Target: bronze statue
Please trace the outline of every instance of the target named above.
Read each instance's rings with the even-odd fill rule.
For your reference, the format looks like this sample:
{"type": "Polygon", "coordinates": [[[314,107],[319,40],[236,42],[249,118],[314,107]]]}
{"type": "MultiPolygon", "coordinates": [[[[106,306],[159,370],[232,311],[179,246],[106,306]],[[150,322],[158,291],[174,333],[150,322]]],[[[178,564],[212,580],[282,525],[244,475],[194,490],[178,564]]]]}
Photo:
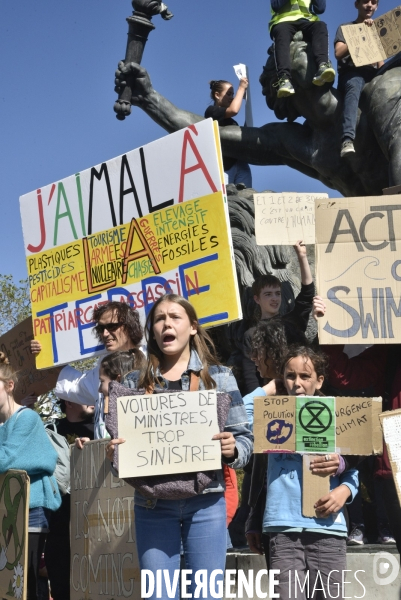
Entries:
{"type": "MultiPolygon", "coordinates": [[[[401,117],[400,99],[401,95],[401,61],[397,56],[384,66],[373,81],[365,86],[360,103],[361,111],[358,122],[355,144],[356,152],[352,157],[340,158],[341,133],[340,128],[340,115],[342,108],[342,95],[328,84],[318,88],[311,83],[316,69],[308,46],[302,39],[302,34],[297,32],[291,45],[292,77],[297,94],[285,99],[277,99],[276,88],[272,86],[277,80],[273,57],[269,57],[260,79],[267,104],[284,123],[270,123],[258,128],[225,127],[220,129],[223,154],[257,165],[286,165],[322,182],[345,196],[380,195],[385,187],[401,184],[401,133],[398,124],[401,117]],[[299,117],[304,117],[304,123],[293,122],[299,117]]],[[[148,72],[137,64],[120,63],[116,81],[118,91],[122,91],[126,77],[133,75],[135,79],[131,102],[144,110],[152,119],[170,133],[201,120],[201,116],[178,108],[153,89],[148,72]]]]}

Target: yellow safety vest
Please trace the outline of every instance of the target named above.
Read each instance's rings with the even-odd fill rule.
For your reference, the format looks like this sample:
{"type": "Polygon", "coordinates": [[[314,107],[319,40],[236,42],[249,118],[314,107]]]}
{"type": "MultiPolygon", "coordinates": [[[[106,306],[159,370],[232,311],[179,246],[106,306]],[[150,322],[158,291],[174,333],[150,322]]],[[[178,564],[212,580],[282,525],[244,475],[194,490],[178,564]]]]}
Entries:
{"type": "Polygon", "coordinates": [[[278,23],[296,21],[303,18],[313,21],[317,21],[320,19],[310,11],[311,0],[289,0],[278,12],[271,9],[272,17],[271,21],[269,23],[269,30],[278,23]]]}

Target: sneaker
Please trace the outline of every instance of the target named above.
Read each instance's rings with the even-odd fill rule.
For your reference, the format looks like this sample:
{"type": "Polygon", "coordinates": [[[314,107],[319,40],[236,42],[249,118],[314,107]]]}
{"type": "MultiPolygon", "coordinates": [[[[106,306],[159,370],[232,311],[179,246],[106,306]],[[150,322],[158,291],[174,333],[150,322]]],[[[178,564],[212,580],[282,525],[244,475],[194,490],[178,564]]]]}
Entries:
{"type": "Polygon", "coordinates": [[[350,534],[347,539],[347,545],[364,545],[365,541],[364,530],[364,526],[362,525],[358,525],[354,526],[350,534]]]}
{"type": "Polygon", "coordinates": [[[283,98],[288,97],[296,93],[291,82],[288,78],[284,77],[283,77],[275,84],[275,87],[278,87],[277,96],[279,98],[283,98]]]}
{"type": "Polygon", "coordinates": [[[318,70],[313,79],[313,84],[318,86],[322,86],[326,83],[332,83],[335,78],[335,71],[330,62],[325,63],[321,63],[318,70]]]}
{"type": "Polygon", "coordinates": [[[377,541],[380,544],[395,544],[396,542],[390,531],[387,527],[383,526],[379,528],[379,535],[377,541]]]}
{"type": "Polygon", "coordinates": [[[346,140],[341,143],[341,149],[340,156],[343,157],[347,154],[350,153],[355,153],[355,149],[354,147],[353,140],[349,139],[346,140]]]}

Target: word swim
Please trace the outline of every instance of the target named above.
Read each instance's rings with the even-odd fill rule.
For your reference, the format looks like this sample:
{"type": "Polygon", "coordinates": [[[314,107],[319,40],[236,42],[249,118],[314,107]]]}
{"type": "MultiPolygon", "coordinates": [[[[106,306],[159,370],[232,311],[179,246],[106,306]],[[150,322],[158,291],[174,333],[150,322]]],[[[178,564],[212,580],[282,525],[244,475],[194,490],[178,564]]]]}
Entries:
{"type": "Polygon", "coordinates": [[[327,290],[327,299],[335,305],[341,308],[353,320],[349,328],[340,330],[334,327],[328,322],[324,325],[324,330],[330,334],[342,338],[350,338],[356,336],[360,330],[364,339],[371,335],[376,339],[383,338],[395,338],[393,326],[393,316],[398,319],[401,315],[401,297],[398,298],[398,306],[393,294],[391,287],[379,288],[373,288],[367,293],[360,287],[356,287],[356,299],[353,292],[350,297],[353,301],[352,305],[344,301],[343,297],[338,297],[344,293],[347,295],[352,291],[348,286],[336,286],[327,290]],[[371,312],[366,311],[368,304],[371,312]]]}

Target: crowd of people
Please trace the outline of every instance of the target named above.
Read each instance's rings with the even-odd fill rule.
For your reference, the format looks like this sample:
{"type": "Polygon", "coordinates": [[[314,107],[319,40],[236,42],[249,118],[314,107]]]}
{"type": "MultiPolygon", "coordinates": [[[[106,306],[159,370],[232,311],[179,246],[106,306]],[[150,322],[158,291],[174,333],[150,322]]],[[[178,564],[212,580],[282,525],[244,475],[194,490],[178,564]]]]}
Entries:
{"type": "MultiPolygon", "coordinates": [[[[366,459],[334,453],[314,458],[310,466],[313,473],[330,479],[330,493],[316,500],[314,519],[302,515],[302,455],[287,453],[253,455],[253,403],[255,397],[285,394],[296,396],[382,396],[387,399],[386,409],[401,406],[401,370],[392,354],[387,356],[386,347],[319,346],[318,339],[306,338],[309,317],[321,318],[326,310],[323,300],[316,294],[305,246],[300,240],[294,247],[300,265],[301,289],[290,312],[282,314],[280,281],[275,276],[264,276],[254,282],[255,317],[243,340],[243,375],[240,379],[240,391],[232,370],[220,363],[211,337],[199,324],[193,306],[179,295],[167,294],[156,301],[149,313],[144,332],[141,326],[138,313],[126,303],[108,302],[96,307],[93,316],[95,334],[108,351],[91,370],[81,373],[69,366],[60,369],[56,389],[65,417],[58,422],[58,431],[81,450],[88,440],[108,437],[104,412],[111,381],[135,390],[156,394],[165,391],[214,389],[229,400],[222,430],[212,437],[221,444],[222,468],[200,486],[196,493],[184,498],[156,497],[151,500],[136,489],[134,508],[138,552],[141,569],[165,569],[173,580],[183,556],[188,569],[210,573],[217,568],[224,572],[227,548],[231,545],[226,528],[239,502],[232,469],[246,469],[242,495],[242,508],[249,505],[249,511],[238,510],[237,514],[251,550],[266,556],[267,567],[280,570],[278,590],[282,598],[291,597],[289,572],[312,576],[318,571],[326,582],[328,593],[334,592],[346,567],[346,544],[363,544],[365,540],[365,519],[371,519],[360,500],[362,488],[377,511],[376,534],[381,544],[395,543],[400,550],[400,509],[387,455],[366,459]],[[340,575],[327,577],[334,569],[340,575]],[[146,346],[141,345],[145,331],[146,346]]],[[[0,469],[18,468],[26,470],[31,478],[29,553],[29,598],[36,598],[40,558],[44,547],[44,558],[54,600],[69,600],[69,494],[60,497],[53,475],[57,458],[38,416],[15,403],[12,394],[17,377],[3,355],[1,366],[0,410],[2,419],[0,469]],[[39,465],[31,452],[21,452],[21,447],[31,448],[33,435],[43,450],[39,465]]],[[[114,437],[106,446],[107,456],[113,463],[115,447],[126,440],[114,437]]],[[[33,340],[31,346],[33,353],[41,352],[40,343],[33,340]]],[[[193,580],[188,591],[194,592],[195,584],[193,580]]],[[[163,588],[163,597],[168,598],[168,590],[163,588]]]]}
{"type": "MultiPolygon", "coordinates": [[[[207,476],[201,472],[192,494],[173,488],[172,496],[145,497],[138,488],[135,492],[134,510],[137,545],[141,569],[166,570],[172,582],[182,559],[192,572],[224,571],[227,549],[232,544],[226,529],[231,520],[246,537],[250,550],[266,556],[267,567],[279,570],[277,591],[282,599],[291,597],[290,570],[297,570],[301,586],[308,571],[312,578],[319,571],[325,587],[322,597],[338,592],[342,570],[346,570],[346,544],[363,545],[369,537],[383,544],[395,543],[401,551],[401,511],[385,447],[383,456],[364,459],[332,453],[312,459],[311,473],[330,479],[330,492],[315,500],[315,518],[302,515],[302,457],[296,453],[253,454],[254,397],[284,394],[295,396],[383,396],[385,409],[401,408],[401,374],[398,345],[388,354],[386,347],[320,346],[318,340],[306,336],[310,317],[323,318],[327,306],[316,293],[305,246],[300,240],[294,247],[300,267],[301,289],[290,312],[285,312],[281,302],[281,281],[271,274],[257,279],[252,287],[256,315],[245,333],[242,346],[242,368],[237,381],[232,369],[220,363],[212,338],[200,325],[192,304],[176,294],[165,294],[153,304],[143,330],[138,312],[122,301],[102,303],[93,312],[94,332],[106,351],[93,368],[83,373],[68,365],[60,368],[55,390],[64,417],[57,422],[57,431],[81,450],[89,440],[109,438],[106,455],[113,464],[116,447],[126,440],[110,437],[105,418],[111,382],[142,392],[216,390],[223,427],[212,436],[221,447],[221,468],[207,476]],[[235,469],[245,469],[241,503],[239,510],[235,469]]],[[[40,562],[43,552],[53,600],[70,600],[69,528],[70,496],[60,494],[54,474],[58,456],[36,412],[16,403],[13,395],[18,376],[4,355],[0,352],[0,472],[23,468],[30,478],[28,557],[28,600],[43,598],[39,585],[40,562]]],[[[310,41],[317,68],[313,83],[319,86],[334,81],[335,72],[328,58],[328,27],[317,17],[325,11],[326,0],[271,0],[272,16],[269,29],[274,42],[278,79],[278,96],[284,98],[295,94],[290,68],[290,41],[298,29],[310,41]]],[[[335,53],[338,60],[339,84],[344,94],[343,135],[342,156],[352,152],[359,99],[364,83],[371,80],[381,65],[355,68],[340,27],[335,37],[335,53]]],[[[232,118],[238,114],[249,81],[242,77],[236,94],[230,81],[210,81],[212,104],[204,115],[218,121],[221,126],[237,124],[232,118]]],[[[223,163],[228,182],[252,186],[248,164],[226,158],[223,163]]],[[[379,0],[356,0],[357,22],[370,26],[379,0]]],[[[30,348],[35,355],[41,351],[40,342],[33,340],[30,348]]],[[[196,582],[193,578],[187,591],[194,594],[196,582]]],[[[163,598],[171,597],[163,581],[163,598]]]]}

